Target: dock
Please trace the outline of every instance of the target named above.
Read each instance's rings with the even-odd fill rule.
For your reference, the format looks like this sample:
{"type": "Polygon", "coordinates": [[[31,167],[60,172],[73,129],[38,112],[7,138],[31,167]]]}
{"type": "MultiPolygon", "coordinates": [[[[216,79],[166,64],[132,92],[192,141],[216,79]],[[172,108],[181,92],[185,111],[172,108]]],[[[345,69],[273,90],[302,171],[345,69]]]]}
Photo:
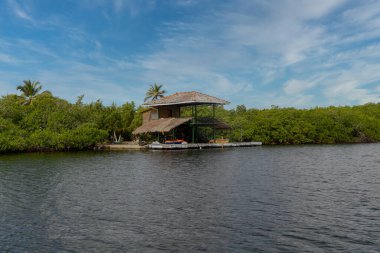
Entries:
{"type": "Polygon", "coordinates": [[[121,144],[110,144],[104,145],[103,144],[102,149],[107,150],[115,151],[130,150],[143,150],[148,148],[148,146],[147,145],[143,146],[137,144],[123,143],[121,144]]]}
{"type": "Polygon", "coordinates": [[[149,144],[148,147],[149,149],[162,150],[169,150],[184,149],[188,149],[219,148],[242,147],[246,147],[261,146],[263,142],[237,142],[235,143],[196,143],[176,144],[149,144]]]}
{"type": "Polygon", "coordinates": [[[175,144],[151,144],[142,146],[135,144],[126,143],[122,144],[114,144],[104,145],[102,148],[106,150],[118,151],[119,150],[142,150],[146,149],[161,150],[167,150],[190,149],[199,149],[220,148],[243,147],[261,146],[263,144],[260,142],[237,142],[235,143],[197,143],[175,144]]]}

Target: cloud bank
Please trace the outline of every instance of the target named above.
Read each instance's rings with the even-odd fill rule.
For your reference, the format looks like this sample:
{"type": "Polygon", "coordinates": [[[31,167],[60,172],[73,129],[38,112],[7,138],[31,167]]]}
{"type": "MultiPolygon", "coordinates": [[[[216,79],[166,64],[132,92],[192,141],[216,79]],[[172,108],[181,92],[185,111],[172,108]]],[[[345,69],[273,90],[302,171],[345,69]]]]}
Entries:
{"type": "Polygon", "coordinates": [[[248,106],[263,108],[274,104],[280,106],[307,107],[333,105],[349,105],[380,101],[380,1],[361,2],[340,0],[309,1],[305,0],[272,2],[256,1],[170,1],[163,2],[148,1],[140,2],[125,0],[106,1],[102,0],[72,2],[69,13],[67,6],[49,6],[47,1],[29,1],[27,6],[24,2],[8,0],[0,5],[7,5],[1,10],[3,19],[8,18],[12,21],[0,27],[4,32],[0,39],[0,80],[1,94],[16,92],[14,87],[24,79],[40,80],[51,91],[70,100],[81,94],[85,94],[88,100],[101,99],[107,103],[115,102],[120,103],[131,100],[141,103],[148,85],[156,82],[164,85],[169,92],[196,90],[231,100],[233,106],[244,103],[248,106]]]}

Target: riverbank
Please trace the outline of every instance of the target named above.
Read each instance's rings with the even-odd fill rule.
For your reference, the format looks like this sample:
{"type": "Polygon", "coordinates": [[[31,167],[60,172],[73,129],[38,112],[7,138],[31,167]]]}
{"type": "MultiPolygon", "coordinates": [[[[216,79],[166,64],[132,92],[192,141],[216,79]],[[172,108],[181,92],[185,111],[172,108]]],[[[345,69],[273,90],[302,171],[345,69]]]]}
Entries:
{"type": "Polygon", "coordinates": [[[102,149],[107,150],[115,151],[122,150],[142,150],[146,149],[165,150],[190,149],[201,149],[220,148],[243,147],[247,147],[260,146],[263,144],[260,142],[238,142],[234,143],[196,143],[174,144],[166,144],[158,143],[145,145],[143,146],[131,143],[103,145],[102,149]]]}
{"type": "Polygon", "coordinates": [[[83,152],[90,151],[124,151],[133,150],[140,151],[152,149],[158,150],[199,149],[205,149],[214,148],[219,149],[235,147],[247,147],[264,146],[268,147],[283,146],[310,146],[329,145],[327,146],[336,145],[350,145],[371,144],[375,144],[380,142],[361,142],[339,143],[322,143],[314,144],[316,143],[300,144],[264,144],[261,142],[250,142],[219,144],[198,143],[182,144],[152,144],[142,145],[134,144],[131,142],[124,142],[121,144],[99,144],[94,147],[86,149],[64,149],[66,150],[48,149],[32,150],[16,151],[0,152],[0,155],[26,153],[73,153],[83,151],[83,152]]]}
{"type": "MultiPolygon", "coordinates": [[[[142,124],[141,112],[143,108],[135,108],[134,102],[127,102],[120,106],[113,105],[105,106],[99,101],[84,104],[80,97],[74,104],[55,96],[50,93],[44,93],[36,96],[30,104],[26,105],[20,102],[20,96],[14,95],[8,95],[0,98],[0,153],[13,152],[70,151],[98,149],[98,147],[121,137],[125,140],[130,140],[132,136],[132,131],[142,124]]],[[[380,103],[376,104],[372,103],[358,106],[333,107],[305,109],[285,108],[279,108],[274,106],[270,109],[249,109],[242,105],[230,110],[219,107],[214,108],[216,116],[231,126],[231,130],[225,132],[224,137],[228,136],[231,142],[247,142],[258,141],[264,144],[327,144],[350,143],[372,143],[380,141],[380,103]]],[[[206,112],[199,110],[198,117],[206,116],[206,112]]],[[[154,138],[146,136],[148,142],[154,138]]],[[[201,134],[207,137],[207,132],[201,134]]],[[[186,116],[185,110],[182,116],[186,116]]]]}

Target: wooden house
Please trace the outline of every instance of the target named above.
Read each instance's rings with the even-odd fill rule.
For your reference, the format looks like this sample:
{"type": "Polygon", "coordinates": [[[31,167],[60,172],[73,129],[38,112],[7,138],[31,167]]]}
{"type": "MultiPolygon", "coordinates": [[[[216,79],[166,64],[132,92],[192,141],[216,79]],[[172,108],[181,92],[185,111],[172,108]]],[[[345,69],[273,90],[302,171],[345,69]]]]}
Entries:
{"type": "Polygon", "coordinates": [[[203,128],[207,128],[212,131],[210,141],[215,140],[215,132],[218,130],[223,130],[231,128],[227,124],[219,120],[215,116],[215,107],[218,105],[224,105],[229,103],[228,101],[198,92],[193,91],[191,92],[179,92],[144,104],[148,109],[143,112],[143,124],[132,132],[135,135],[140,135],[146,133],[156,133],[165,136],[171,136],[171,138],[179,138],[184,139],[189,142],[196,142],[200,141],[199,134],[199,130],[203,128]],[[198,111],[200,106],[204,107],[206,106],[212,108],[211,115],[204,117],[198,116],[198,111]],[[186,115],[181,115],[184,111],[187,111],[186,115]]]}

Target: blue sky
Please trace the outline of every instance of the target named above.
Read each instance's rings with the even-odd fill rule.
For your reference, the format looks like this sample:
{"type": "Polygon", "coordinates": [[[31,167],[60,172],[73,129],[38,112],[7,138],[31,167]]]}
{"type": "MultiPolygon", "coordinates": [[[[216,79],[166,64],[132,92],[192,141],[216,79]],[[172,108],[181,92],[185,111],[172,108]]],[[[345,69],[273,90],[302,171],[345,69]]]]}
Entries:
{"type": "Polygon", "coordinates": [[[15,89],[24,79],[39,80],[45,89],[52,91],[54,95],[73,101],[83,93],[87,102],[100,99],[107,104],[114,102],[120,104],[132,100],[141,105],[149,85],[155,83],[163,84],[169,94],[179,91],[199,91],[229,100],[232,107],[243,103],[249,107],[264,108],[274,105],[307,108],[316,106],[364,104],[370,102],[380,102],[380,1],[328,0],[311,1],[307,0],[258,1],[237,0],[233,1],[207,0],[66,0],[60,1],[44,0],[2,0],[0,4],[0,95],[15,93],[15,89]]]}

